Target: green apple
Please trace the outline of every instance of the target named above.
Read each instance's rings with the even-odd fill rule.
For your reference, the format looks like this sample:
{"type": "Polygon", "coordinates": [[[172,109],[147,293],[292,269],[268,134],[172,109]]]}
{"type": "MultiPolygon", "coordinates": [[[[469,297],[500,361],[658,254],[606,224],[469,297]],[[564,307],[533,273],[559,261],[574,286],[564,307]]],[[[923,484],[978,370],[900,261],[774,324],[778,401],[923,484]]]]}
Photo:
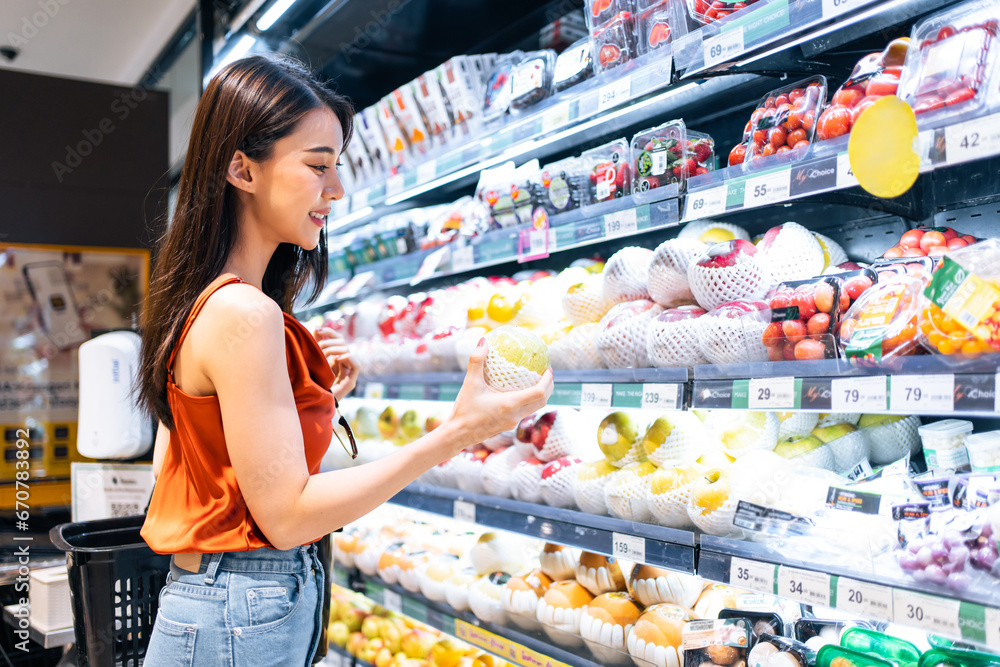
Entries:
{"type": "Polygon", "coordinates": [[[824,446],[825,443],[818,437],[814,435],[806,436],[790,436],[781,440],[773,451],[784,458],[791,459],[807,454],[817,448],[824,446]]]}
{"type": "Polygon", "coordinates": [[[401,645],[402,650],[408,658],[421,660],[426,659],[429,654],[432,647],[436,641],[435,635],[425,630],[417,628],[411,631],[402,638],[401,645]]]}
{"type": "Polygon", "coordinates": [[[666,417],[659,417],[652,422],[647,429],[643,437],[642,444],[642,449],[646,452],[647,456],[657,450],[666,440],[670,436],[673,429],[672,423],[666,417]]]}
{"type": "Polygon", "coordinates": [[[379,638],[370,638],[365,644],[358,655],[359,658],[373,664],[375,657],[382,648],[384,648],[384,642],[379,638]]]}
{"type": "Polygon", "coordinates": [[[490,351],[498,354],[510,363],[541,375],[549,366],[547,345],[540,338],[528,330],[518,327],[507,325],[490,331],[485,337],[489,343],[490,351]]]}
{"type": "Polygon", "coordinates": [[[415,409],[408,409],[401,415],[399,423],[399,431],[405,441],[411,442],[423,435],[423,431],[424,421],[415,409]]]}
{"type": "Polygon", "coordinates": [[[363,621],[368,614],[362,610],[348,606],[340,610],[340,620],[344,622],[350,632],[356,632],[360,631],[363,621]]]}
{"type": "MultiPolygon", "coordinates": [[[[613,412],[605,417],[601,422],[598,429],[598,444],[608,461],[613,464],[626,458],[632,450],[639,434],[637,426],[631,416],[623,412],[613,412]]],[[[645,450],[640,450],[640,455],[645,457],[645,450]]]]}
{"type": "Polygon", "coordinates": [[[378,419],[378,429],[380,436],[387,440],[391,440],[395,438],[398,432],[399,424],[399,419],[392,405],[390,405],[383,410],[378,419]]]}
{"type": "Polygon", "coordinates": [[[857,427],[851,424],[843,423],[814,429],[811,434],[818,438],[824,443],[829,443],[846,435],[857,430],[857,427]]]}
{"type": "Polygon", "coordinates": [[[702,515],[713,512],[721,508],[730,496],[730,476],[725,468],[717,468],[708,471],[692,483],[690,502],[693,507],[699,509],[702,515]]]}
{"type": "Polygon", "coordinates": [[[369,616],[364,619],[361,627],[361,631],[364,636],[369,639],[372,639],[380,636],[381,632],[381,628],[378,617],[373,616],[369,616]]]}
{"type": "Polygon", "coordinates": [[[578,466],[578,481],[587,481],[602,478],[619,470],[613,466],[606,460],[602,460],[594,462],[583,463],[578,466]]]}
{"type": "Polygon", "coordinates": [[[382,647],[375,656],[374,663],[375,667],[390,667],[393,659],[393,654],[387,647],[382,647]]]}
{"type": "Polygon", "coordinates": [[[402,634],[397,626],[391,621],[385,621],[382,628],[381,637],[386,643],[387,647],[393,654],[401,650],[401,646],[402,634]]]}
{"type": "Polygon", "coordinates": [[[650,491],[652,495],[659,495],[680,489],[695,481],[704,474],[704,468],[699,465],[681,465],[671,468],[655,470],[652,477],[650,491]]]}
{"type": "Polygon", "coordinates": [[[346,647],[351,634],[351,633],[346,624],[342,621],[333,621],[328,628],[328,634],[331,641],[342,648],[346,647]]]}
{"type": "Polygon", "coordinates": [[[356,413],[352,425],[352,429],[359,439],[368,439],[376,437],[379,433],[379,412],[375,409],[369,406],[360,406],[356,413]]]}
{"type": "Polygon", "coordinates": [[[905,415],[870,414],[863,414],[858,423],[858,427],[862,429],[870,427],[884,425],[896,422],[906,418],[905,415]]]}

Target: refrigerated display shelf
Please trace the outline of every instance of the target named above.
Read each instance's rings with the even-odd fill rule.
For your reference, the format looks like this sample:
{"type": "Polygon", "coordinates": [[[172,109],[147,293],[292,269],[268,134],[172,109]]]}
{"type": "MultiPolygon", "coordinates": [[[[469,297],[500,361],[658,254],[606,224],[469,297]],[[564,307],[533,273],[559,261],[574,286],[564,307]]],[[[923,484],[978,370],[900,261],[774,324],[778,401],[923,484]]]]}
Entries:
{"type": "Polygon", "coordinates": [[[389,501],[399,506],[450,517],[488,527],[505,530],[568,546],[691,573],[695,571],[695,534],[687,531],[593,515],[577,511],[478,494],[414,482],[389,501]]]}
{"type": "Polygon", "coordinates": [[[367,664],[362,661],[358,660],[342,649],[334,644],[330,644],[327,654],[320,665],[326,667],[354,667],[354,665],[367,664]]]}

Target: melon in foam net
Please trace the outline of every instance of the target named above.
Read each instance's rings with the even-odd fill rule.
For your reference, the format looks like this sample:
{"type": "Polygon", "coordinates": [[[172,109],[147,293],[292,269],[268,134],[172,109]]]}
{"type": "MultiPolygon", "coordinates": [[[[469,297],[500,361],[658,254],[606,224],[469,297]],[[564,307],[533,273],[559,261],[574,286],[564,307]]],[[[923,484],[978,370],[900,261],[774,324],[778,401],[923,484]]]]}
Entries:
{"type": "Polygon", "coordinates": [[[649,299],[648,282],[649,264],[653,254],[652,250],[635,246],[623,248],[610,257],[603,272],[603,291],[605,299],[613,303],[643,299],[649,299]]]}
{"type": "Polygon", "coordinates": [[[512,391],[529,388],[538,383],[549,364],[547,347],[539,337],[528,331],[515,326],[502,326],[488,333],[485,337],[489,345],[489,349],[484,367],[484,375],[487,386],[497,391],[512,391]]]}
{"type": "Polygon", "coordinates": [[[776,282],[782,282],[792,280],[803,280],[820,274],[826,266],[826,255],[819,239],[803,226],[794,222],[788,222],[769,229],[758,243],[757,247],[765,264],[776,282]]]}

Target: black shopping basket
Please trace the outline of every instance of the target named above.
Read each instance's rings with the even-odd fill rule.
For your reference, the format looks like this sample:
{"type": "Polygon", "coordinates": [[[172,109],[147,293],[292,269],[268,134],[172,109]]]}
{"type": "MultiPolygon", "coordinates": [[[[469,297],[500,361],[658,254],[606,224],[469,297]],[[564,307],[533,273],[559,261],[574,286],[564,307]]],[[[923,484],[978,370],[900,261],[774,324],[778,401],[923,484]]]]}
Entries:
{"type": "Polygon", "coordinates": [[[50,532],[51,543],[67,553],[68,578],[73,611],[78,663],[81,667],[139,667],[145,654],[156,617],[159,593],[164,586],[171,556],[157,554],[148,547],[139,533],[146,515],[134,516],[57,525],[50,532]]]}

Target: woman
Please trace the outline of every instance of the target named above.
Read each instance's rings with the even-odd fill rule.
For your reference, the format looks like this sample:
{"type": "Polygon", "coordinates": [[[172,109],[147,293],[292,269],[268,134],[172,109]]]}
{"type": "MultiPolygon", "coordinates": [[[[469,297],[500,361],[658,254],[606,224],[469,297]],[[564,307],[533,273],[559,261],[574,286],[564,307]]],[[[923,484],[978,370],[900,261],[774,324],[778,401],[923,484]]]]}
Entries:
{"type": "Polygon", "coordinates": [[[319,472],[320,461],[331,441],[335,402],[353,389],[357,373],[341,340],[327,336],[322,346],[288,313],[299,292],[311,282],[314,298],[326,279],[327,253],[324,226],[333,201],[345,196],[336,165],[351,135],[351,104],[320,84],[298,62],[252,57],[228,65],[208,85],[198,105],[179,189],[175,216],[157,254],[157,267],[144,313],[140,397],[161,423],[154,454],[157,482],[141,535],[155,552],[172,554],[171,569],[147,652],[145,665],[309,665],[317,647],[324,586],[314,542],[382,504],[422,473],[469,446],[516,425],[521,418],[543,406],[553,387],[550,372],[533,389],[501,394],[486,388],[481,374],[487,349],[483,340],[470,359],[468,375],[445,424],[384,460],[343,471],[319,472]]]}

